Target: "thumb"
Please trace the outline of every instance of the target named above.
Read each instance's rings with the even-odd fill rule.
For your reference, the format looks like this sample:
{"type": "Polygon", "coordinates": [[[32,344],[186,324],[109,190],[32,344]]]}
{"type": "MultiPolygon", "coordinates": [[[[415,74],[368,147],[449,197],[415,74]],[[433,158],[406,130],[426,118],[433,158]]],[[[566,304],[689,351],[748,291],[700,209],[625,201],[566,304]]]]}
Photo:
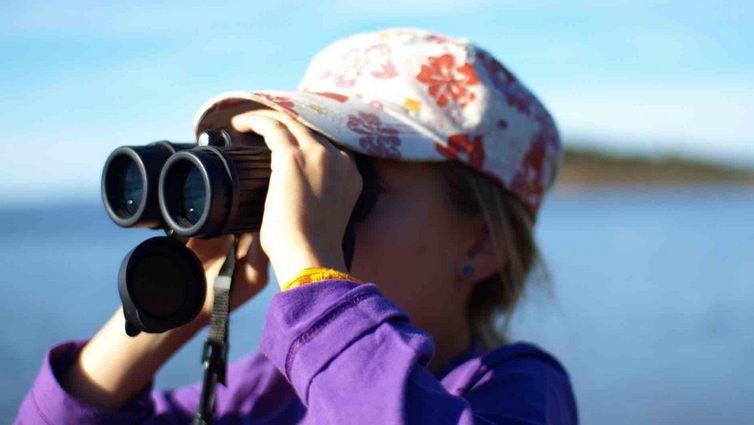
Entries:
{"type": "Polygon", "coordinates": [[[205,271],[205,274],[208,285],[211,287],[214,281],[219,274],[221,268],[234,241],[232,235],[227,235],[222,237],[206,240],[194,238],[190,238],[186,246],[193,251],[201,263],[205,271]]]}
{"type": "Polygon", "coordinates": [[[237,255],[238,260],[234,276],[233,290],[231,296],[231,309],[234,309],[261,291],[266,285],[268,281],[268,272],[269,260],[261,247],[259,233],[255,232],[241,235],[238,242],[237,255]]]}

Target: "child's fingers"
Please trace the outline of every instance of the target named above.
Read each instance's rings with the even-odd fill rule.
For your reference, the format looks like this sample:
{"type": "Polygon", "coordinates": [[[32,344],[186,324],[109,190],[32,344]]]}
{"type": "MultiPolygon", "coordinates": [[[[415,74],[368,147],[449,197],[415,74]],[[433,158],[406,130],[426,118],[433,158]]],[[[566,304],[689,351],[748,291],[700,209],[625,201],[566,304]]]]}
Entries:
{"type": "Polygon", "coordinates": [[[231,123],[236,130],[242,132],[252,132],[258,134],[264,138],[265,142],[272,151],[284,149],[298,148],[298,142],[286,125],[275,119],[264,115],[257,114],[253,111],[237,115],[232,118],[231,123]]]}
{"type": "Polygon", "coordinates": [[[323,147],[329,151],[333,152],[337,149],[333,144],[324,137],[315,132],[300,122],[281,112],[268,109],[252,111],[252,114],[268,117],[276,120],[284,124],[287,128],[289,132],[293,135],[301,149],[318,148],[323,147]]]}

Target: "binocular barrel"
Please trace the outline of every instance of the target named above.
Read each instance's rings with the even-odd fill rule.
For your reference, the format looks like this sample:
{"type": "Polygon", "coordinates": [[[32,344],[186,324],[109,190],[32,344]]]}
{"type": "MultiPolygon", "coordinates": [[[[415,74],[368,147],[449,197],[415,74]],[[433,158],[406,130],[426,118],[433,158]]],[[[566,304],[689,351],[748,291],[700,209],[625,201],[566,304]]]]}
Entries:
{"type": "Polygon", "coordinates": [[[235,146],[226,131],[201,132],[199,140],[210,141],[227,146],[198,146],[194,144],[178,144],[165,141],[143,146],[125,146],[117,149],[107,158],[102,177],[102,196],[106,211],[112,220],[121,227],[171,228],[179,236],[209,238],[230,233],[249,232],[259,230],[269,181],[271,154],[262,137],[254,134],[244,134],[244,146],[235,146]]]}
{"type": "Polygon", "coordinates": [[[271,171],[270,167],[271,153],[266,146],[259,146],[218,148],[214,147],[202,147],[178,153],[170,157],[164,166],[160,177],[159,190],[159,205],[167,225],[178,235],[186,237],[213,237],[224,234],[234,234],[258,231],[261,226],[263,212],[271,171]]]}

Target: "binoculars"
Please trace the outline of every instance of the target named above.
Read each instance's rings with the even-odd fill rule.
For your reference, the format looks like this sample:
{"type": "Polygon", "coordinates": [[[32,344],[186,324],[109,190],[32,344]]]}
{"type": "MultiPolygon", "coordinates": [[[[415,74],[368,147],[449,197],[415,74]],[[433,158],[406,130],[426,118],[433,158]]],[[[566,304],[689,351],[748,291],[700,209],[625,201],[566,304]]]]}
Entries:
{"type": "MultiPolygon", "coordinates": [[[[198,315],[204,305],[207,285],[202,264],[185,244],[189,237],[208,238],[259,231],[262,223],[265,200],[269,183],[271,152],[261,136],[253,133],[239,133],[229,128],[199,132],[196,143],[177,143],[161,141],[142,146],[123,146],[112,152],[106,161],[102,174],[101,189],[104,206],[110,218],[120,227],[146,227],[166,231],[166,236],[148,239],[129,252],[122,262],[118,277],[119,294],[123,303],[127,335],[134,336],[140,332],[159,333],[188,323],[198,315]]],[[[355,243],[354,222],[367,216],[377,198],[378,188],[373,167],[365,157],[356,154],[356,163],[363,180],[363,189],[347,226],[342,245],[346,266],[350,268],[355,243]]]]}

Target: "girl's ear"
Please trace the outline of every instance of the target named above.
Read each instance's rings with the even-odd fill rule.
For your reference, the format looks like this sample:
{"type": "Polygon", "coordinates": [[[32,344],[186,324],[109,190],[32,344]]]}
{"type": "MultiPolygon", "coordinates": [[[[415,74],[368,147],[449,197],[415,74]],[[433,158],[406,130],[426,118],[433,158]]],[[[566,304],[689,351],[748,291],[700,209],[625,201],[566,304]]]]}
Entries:
{"type": "Polygon", "coordinates": [[[492,240],[487,224],[481,224],[473,239],[467,249],[464,258],[457,266],[457,275],[461,283],[474,283],[485,279],[502,269],[507,260],[507,256],[503,247],[495,247],[492,240]]]}

